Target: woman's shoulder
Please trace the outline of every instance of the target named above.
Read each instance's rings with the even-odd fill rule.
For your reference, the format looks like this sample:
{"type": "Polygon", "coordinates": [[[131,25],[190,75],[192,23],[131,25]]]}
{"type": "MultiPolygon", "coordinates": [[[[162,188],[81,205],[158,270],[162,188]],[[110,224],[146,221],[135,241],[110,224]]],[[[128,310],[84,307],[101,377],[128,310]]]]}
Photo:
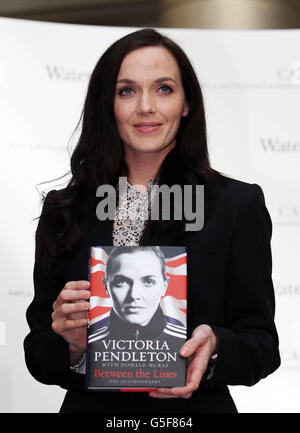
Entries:
{"type": "Polygon", "coordinates": [[[52,189],[46,193],[43,194],[43,200],[46,201],[59,200],[64,198],[68,196],[67,188],[62,188],[64,189],[52,189]]]}
{"type": "Polygon", "coordinates": [[[233,219],[234,225],[239,219],[246,220],[250,218],[254,218],[258,215],[262,215],[269,220],[269,215],[266,207],[265,196],[263,191],[260,185],[254,182],[253,183],[235,178],[222,175],[220,181],[215,189],[213,204],[213,213],[219,214],[223,212],[227,213],[229,212],[233,219]]]}
{"type": "Polygon", "coordinates": [[[42,194],[41,201],[42,199],[43,212],[48,211],[46,212],[56,213],[59,209],[64,208],[70,206],[71,203],[72,205],[72,194],[70,194],[70,191],[66,188],[62,188],[64,189],[51,189],[51,190],[47,192],[43,192],[42,194]]]}
{"type": "Polygon", "coordinates": [[[216,195],[220,197],[230,197],[238,205],[248,200],[259,199],[264,198],[263,190],[259,184],[249,182],[228,176],[222,175],[220,181],[216,190],[216,195]]]}

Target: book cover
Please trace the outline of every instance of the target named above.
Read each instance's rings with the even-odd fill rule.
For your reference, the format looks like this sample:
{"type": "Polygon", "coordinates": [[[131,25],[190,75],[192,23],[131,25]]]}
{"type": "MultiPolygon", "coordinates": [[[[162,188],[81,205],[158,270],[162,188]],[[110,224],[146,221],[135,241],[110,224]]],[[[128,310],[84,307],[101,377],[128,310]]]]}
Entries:
{"type": "Polygon", "coordinates": [[[92,246],[90,250],[89,274],[91,295],[87,336],[87,357],[86,388],[90,390],[119,390],[123,391],[138,390],[144,391],[161,387],[185,386],[185,361],[179,354],[180,349],[186,340],[187,276],[187,255],[185,247],[136,246],[132,247],[118,246],[92,246]]]}

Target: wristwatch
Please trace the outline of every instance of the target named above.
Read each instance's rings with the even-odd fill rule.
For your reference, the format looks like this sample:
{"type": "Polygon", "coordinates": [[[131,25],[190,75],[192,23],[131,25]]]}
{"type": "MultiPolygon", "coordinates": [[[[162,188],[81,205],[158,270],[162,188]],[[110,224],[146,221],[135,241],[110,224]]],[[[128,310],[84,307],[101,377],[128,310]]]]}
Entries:
{"type": "Polygon", "coordinates": [[[70,367],[70,368],[73,372],[78,373],[85,374],[85,369],[86,353],[84,352],[77,362],[71,366],[70,367]]]}

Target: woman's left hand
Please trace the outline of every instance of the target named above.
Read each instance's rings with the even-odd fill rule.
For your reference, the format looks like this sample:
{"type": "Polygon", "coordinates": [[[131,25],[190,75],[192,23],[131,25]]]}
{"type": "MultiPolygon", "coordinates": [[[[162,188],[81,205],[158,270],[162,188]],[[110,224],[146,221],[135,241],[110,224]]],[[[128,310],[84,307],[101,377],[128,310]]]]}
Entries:
{"type": "Polygon", "coordinates": [[[182,357],[187,358],[186,383],[185,387],[162,388],[158,388],[157,390],[149,392],[149,396],[157,398],[183,398],[187,399],[191,397],[194,391],[198,389],[201,380],[210,359],[216,348],[217,343],[217,339],[212,329],[209,325],[203,324],[195,328],[190,339],[186,341],[179,352],[182,357]]]}

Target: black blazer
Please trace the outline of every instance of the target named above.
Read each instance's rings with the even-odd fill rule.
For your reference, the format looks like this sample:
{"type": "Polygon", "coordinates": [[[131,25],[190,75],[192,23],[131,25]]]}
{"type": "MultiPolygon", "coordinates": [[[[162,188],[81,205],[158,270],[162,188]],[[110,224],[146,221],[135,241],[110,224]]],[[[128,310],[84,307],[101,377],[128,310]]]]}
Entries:
{"type": "MultiPolygon", "coordinates": [[[[188,254],[188,280],[188,337],[199,324],[208,324],[213,328],[218,338],[218,357],[213,377],[208,382],[204,381],[190,399],[153,399],[143,392],[88,392],[84,390],[84,375],[73,373],[70,369],[68,343],[51,329],[52,304],[67,281],[88,279],[88,248],[92,245],[112,245],[112,221],[100,221],[95,218],[84,244],[70,261],[60,285],[53,286],[38,266],[34,266],[34,298],[27,311],[27,320],[31,331],[24,340],[25,357],[28,369],[37,380],[45,384],[56,384],[68,390],[61,411],[66,412],[109,412],[142,413],[235,412],[236,408],[226,385],[253,385],[277,369],[280,364],[277,333],[274,321],[274,292],[271,275],[272,263],[270,244],[272,226],[269,214],[266,208],[262,190],[258,185],[227,178],[226,183],[217,189],[215,212],[207,218],[202,230],[197,232],[187,232],[185,242],[188,254]]],[[[165,230],[153,241],[153,245],[174,245],[174,237],[169,230],[165,230]]]]}

